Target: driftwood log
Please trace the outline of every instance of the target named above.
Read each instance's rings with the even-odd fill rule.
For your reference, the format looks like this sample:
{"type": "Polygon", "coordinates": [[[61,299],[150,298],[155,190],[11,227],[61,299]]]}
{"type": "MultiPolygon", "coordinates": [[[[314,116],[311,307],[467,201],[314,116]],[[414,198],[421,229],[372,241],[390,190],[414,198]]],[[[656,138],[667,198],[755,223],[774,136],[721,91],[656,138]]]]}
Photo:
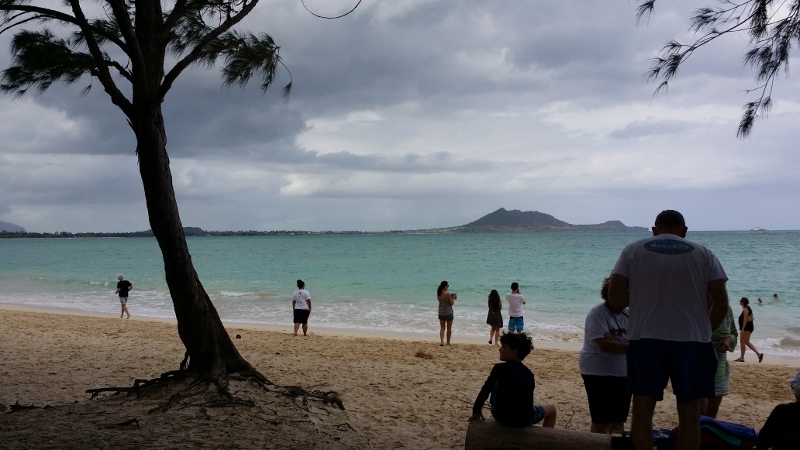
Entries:
{"type": "Polygon", "coordinates": [[[464,450],[508,449],[533,450],[572,450],[576,449],[589,450],[612,450],[611,435],[601,434],[555,428],[547,428],[539,426],[535,426],[524,428],[516,428],[506,427],[490,419],[474,421],[468,426],[464,450]]]}

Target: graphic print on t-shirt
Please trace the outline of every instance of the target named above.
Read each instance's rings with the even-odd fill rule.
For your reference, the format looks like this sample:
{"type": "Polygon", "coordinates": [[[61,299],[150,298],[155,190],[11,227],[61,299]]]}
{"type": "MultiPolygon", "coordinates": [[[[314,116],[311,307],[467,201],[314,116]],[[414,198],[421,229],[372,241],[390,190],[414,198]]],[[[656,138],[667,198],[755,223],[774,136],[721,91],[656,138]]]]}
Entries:
{"type": "Polygon", "coordinates": [[[695,249],[694,246],[682,241],[671,239],[662,239],[649,242],[644,245],[645,249],[652,252],[668,255],[675,255],[687,253],[691,253],[695,249]]]}

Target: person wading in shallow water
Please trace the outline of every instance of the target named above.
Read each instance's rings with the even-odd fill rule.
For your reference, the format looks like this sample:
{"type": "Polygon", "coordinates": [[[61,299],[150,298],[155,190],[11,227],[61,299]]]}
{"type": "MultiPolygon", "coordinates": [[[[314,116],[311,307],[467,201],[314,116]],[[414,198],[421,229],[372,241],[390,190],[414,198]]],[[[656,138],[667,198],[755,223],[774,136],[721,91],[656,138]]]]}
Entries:
{"type": "Polygon", "coordinates": [[[764,354],[759,352],[755,346],[750,341],[751,334],[754,330],[754,318],[752,310],[749,304],[749,299],[745,297],[742,297],[739,303],[742,308],[742,312],[739,317],[738,320],[740,332],[740,357],[734,361],[739,362],[744,362],[744,356],[748,347],[755,352],[758,357],[759,363],[763,361],[764,354]]]}
{"type": "Polygon", "coordinates": [[[442,281],[437,289],[437,300],[439,304],[438,311],[438,317],[440,324],[440,345],[445,346],[445,333],[446,335],[446,345],[450,345],[452,329],[452,325],[454,318],[454,314],[452,306],[457,298],[457,294],[448,292],[449,286],[448,281],[442,281]]]}
{"type": "Polygon", "coordinates": [[[302,325],[303,335],[306,337],[308,328],[308,319],[310,315],[312,306],[309,292],[304,289],[305,283],[301,280],[297,280],[297,285],[298,289],[293,293],[292,301],[294,328],[294,335],[296,336],[301,325],[302,325]]]}
{"type": "Polygon", "coordinates": [[[118,282],[115,294],[118,294],[121,307],[121,312],[120,319],[126,314],[128,319],[130,318],[130,314],[127,306],[128,294],[131,289],[132,291],[133,285],[129,281],[125,280],[122,274],[117,275],[118,282]]]}

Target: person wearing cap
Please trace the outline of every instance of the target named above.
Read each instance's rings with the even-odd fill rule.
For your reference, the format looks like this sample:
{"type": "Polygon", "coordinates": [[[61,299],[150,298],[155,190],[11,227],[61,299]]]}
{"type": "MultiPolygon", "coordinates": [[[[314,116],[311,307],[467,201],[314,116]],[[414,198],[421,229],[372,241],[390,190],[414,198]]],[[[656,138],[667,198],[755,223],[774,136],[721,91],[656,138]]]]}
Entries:
{"type": "Polygon", "coordinates": [[[789,449],[795,450],[800,448],[800,432],[797,425],[800,424],[800,371],[793,378],[787,379],[795,397],[795,402],[777,405],[770,414],[760,431],[758,435],[758,448],[771,449],[778,450],[789,449]]]}
{"type": "Polygon", "coordinates": [[[632,395],[631,432],[636,450],[653,449],[653,416],[656,404],[663,399],[663,392],[669,379],[676,397],[680,432],[676,449],[698,449],[700,442],[700,413],[705,399],[715,398],[716,351],[711,342],[712,331],[722,323],[728,311],[729,303],[726,287],[727,276],[717,257],[706,247],[685,239],[687,229],[683,215],[676,210],[666,210],[657,215],[651,236],[629,244],[622,251],[612,272],[609,289],[609,304],[615,308],[629,307],[627,334],[629,345],[627,355],[627,382],[632,395]]]}
{"type": "Polygon", "coordinates": [[[128,319],[130,318],[130,313],[127,307],[127,301],[129,296],[129,292],[134,286],[127,280],[125,280],[123,274],[118,274],[117,277],[118,281],[116,290],[115,294],[119,296],[119,300],[121,305],[121,312],[120,319],[126,314],[128,319]]]}

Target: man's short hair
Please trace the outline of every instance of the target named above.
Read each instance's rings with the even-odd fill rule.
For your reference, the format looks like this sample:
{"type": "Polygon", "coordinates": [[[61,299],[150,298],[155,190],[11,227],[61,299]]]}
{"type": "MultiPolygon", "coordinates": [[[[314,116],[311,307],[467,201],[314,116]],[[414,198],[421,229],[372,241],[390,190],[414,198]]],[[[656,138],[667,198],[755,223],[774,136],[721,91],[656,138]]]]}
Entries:
{"type": "Polygon", "coordinates": [[[511,290],[513,291],[518,289],[519,288],[519,284],[517,282],[513,282],[511,285],[511,290]]]}
{"type": "Polygon", "coordinates": [[[679,212],[675,210],[664,210],[656,217],[654,225],[656,226],[663,225],[677,225],[682,227],[686,227],[685,222],[683,215],[679,212]]]}
{"type": "Polygon", "coordinates": [[[517,350],[519,359],[522,360],[533,350],[532,338],[525,333],[521,333],[517,334],[513,333],[505,333],[500,338],[501,344],[505,344],[512,350],[517,350]]]}

